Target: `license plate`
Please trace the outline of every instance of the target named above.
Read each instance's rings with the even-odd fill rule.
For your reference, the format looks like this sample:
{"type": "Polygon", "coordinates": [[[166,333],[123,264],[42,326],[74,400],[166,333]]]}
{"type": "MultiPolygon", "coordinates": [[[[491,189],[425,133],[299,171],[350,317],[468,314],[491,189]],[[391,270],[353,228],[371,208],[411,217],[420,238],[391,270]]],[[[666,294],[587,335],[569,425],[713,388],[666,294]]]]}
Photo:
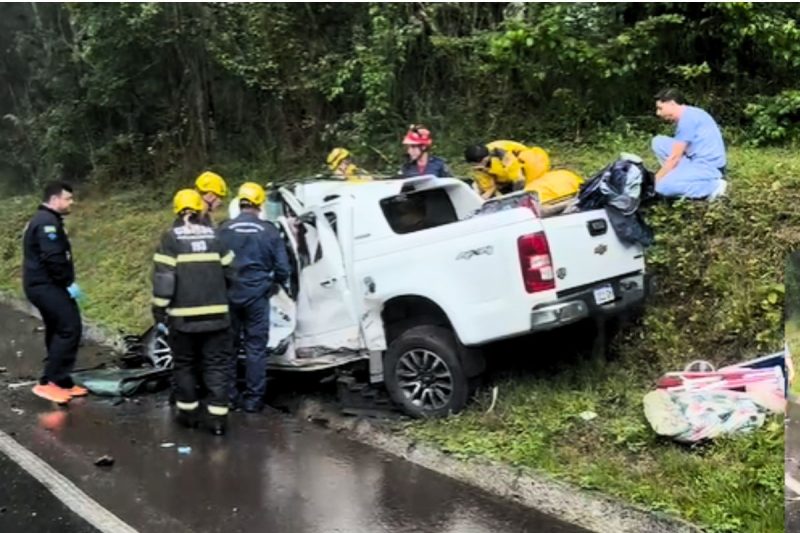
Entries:
{"type": "Polygon", "coordinates": [[[602,305],[612,301],[615,299],[614,291],[611,285],[607,285],[594,289],[594,295],[595,301],[597,305],[602,305]]]}

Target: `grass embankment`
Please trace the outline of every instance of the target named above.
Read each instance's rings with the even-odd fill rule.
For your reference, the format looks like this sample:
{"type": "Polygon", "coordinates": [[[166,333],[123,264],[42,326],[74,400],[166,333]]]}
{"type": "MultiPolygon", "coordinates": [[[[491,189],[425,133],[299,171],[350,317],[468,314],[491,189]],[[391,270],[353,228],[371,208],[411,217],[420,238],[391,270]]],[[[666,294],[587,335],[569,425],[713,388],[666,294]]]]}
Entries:
{"type": "MultiPolygon", "coordinates": [[[[489,401],[485,391],[464,414],[448,419],[409,424],[407,432],[466,460],[477,455],[527,467],[658,510],[666,511],[706,526],[709,531],[783,531],[783,421],[772,417],[761,431],[733,439],[721,439],[700,449],[690,449],[654,437],[642,414],[641,399],[662,372],[681,368],[689,361],[700,357],[720,364],[782,347],[783,272],[786,253],[800,242],[800,158],[789,149],[756,149],[735,147],[730,150],[730,178],[733,186],[729,200],[713,204],[684,202],[654,207],[647,216],[657,233],[657,243],[648,253],[648,268],[661,278],[660,288],[640,324],[628,329],[615,341],[615,357],[603,366],[582,359],[554,368],[532,371],[499,383],[499,399],[492,414],[484,415],[489,401]],[[599,415],[588,423],[577,416],[585,410],[599,415]]],[[[149,324],[149,261],[158,235],[170,219],[168,195],[137,193],[102,195],[96,190],[93,197],[82,198],[68,224],[75,251],[79,280],[88,296],[84,309],[86,318],[134,332],[149,324]]],[[[19,235],[36,202],[32,197],[9,199],[0,215],[0,288],[19,291],[19,235]]],[[[550,146],[555,164],[591,175],[623,150],[648,154],[646,140],[611,140],[595,148],[550,146]]],[[[534,354],[539,358],[560,359],[556,352],[534,354]]]]}

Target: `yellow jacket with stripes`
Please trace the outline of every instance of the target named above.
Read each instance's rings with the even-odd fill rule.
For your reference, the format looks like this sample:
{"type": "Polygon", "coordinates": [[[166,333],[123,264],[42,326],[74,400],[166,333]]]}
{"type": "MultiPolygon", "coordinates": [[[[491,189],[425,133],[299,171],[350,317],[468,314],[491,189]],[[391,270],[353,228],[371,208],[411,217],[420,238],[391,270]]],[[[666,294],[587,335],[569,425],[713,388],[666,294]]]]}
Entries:
{"type": "Polygon", "coordinates": [[[234,274],[233,263],[234,255],[217,237],[213,229],[201,224],[179,223],[162,235],[161,241],[153,257],[154,264],[153,279],[153,305],[166,309],[169,320],[169,327],[186,333],[213,331],[228,328],[230,324],[227,291],[233,280],[234,274]]]}

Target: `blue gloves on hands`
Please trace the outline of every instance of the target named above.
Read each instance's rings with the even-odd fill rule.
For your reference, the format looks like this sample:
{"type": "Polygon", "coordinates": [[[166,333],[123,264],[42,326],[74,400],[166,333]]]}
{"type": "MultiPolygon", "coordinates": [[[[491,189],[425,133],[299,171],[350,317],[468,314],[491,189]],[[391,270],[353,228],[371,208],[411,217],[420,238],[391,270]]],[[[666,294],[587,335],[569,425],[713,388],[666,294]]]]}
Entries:
{"type": "Polygon", "coordinates": [[[80,288],[77,283],[73,283],[67,287],[67,291],[72,299],[79,300],[83,299],[84,294],[80,288]]]}

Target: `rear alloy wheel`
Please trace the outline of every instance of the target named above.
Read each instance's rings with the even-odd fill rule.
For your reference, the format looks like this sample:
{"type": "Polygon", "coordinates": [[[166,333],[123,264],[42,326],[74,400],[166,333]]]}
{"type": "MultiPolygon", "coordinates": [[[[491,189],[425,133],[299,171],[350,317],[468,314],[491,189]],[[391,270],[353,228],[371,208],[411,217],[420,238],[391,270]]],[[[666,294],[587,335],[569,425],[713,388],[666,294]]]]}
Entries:
{"type": "Polygon", "coordinates": [[[453,392],[453,377],[448,367],[441,358],[431,351],[422,349],[414,349],[407,352],[400,357],[397,370],[398,384],[403,393],[405,398],[418,408],[425,410],[436,410],[445,407],[451,399],[453,392]]]}
{"type": "Polygon", "coordinates": [[[387,389],[393,400],[408,414],[415,417],[440,417],[463,410],[469,396],[469,381],[465,376],[459,354],[459,345],[452,331],[443,327],[426,325],[414,327],[402,333],[390,344],[385,355],[384,368],[384,377],[387,389]]]}

